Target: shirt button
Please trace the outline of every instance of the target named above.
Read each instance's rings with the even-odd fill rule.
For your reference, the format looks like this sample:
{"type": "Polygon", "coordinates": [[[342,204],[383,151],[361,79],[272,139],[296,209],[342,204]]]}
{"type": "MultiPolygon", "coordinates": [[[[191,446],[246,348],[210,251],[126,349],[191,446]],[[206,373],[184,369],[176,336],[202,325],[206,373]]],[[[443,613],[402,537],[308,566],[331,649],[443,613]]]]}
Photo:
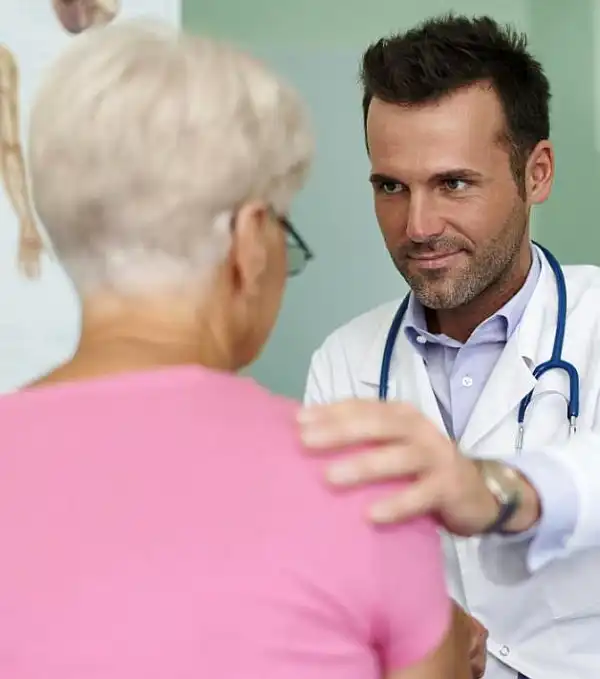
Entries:
{"type": "Polygon", "coordinates": [[[510,654],[510,648],[507,646],[505,645],[500,648],[499,652],[501,656],[506,657],[510,654]]]}
{"type": "Polygon", "coordinates": [[[465,387],[471,387],[473,383],[473,379],[469,376],[464,376],[462,379],[462,385],[465,387]]]}
{"type": "Polygon", "coordinates": [[[426,343],[427,341],[427,340],[424,336],[420,335],[419,334],[416,338],[417,343],[422,344],[422,345],[426,343]]]}

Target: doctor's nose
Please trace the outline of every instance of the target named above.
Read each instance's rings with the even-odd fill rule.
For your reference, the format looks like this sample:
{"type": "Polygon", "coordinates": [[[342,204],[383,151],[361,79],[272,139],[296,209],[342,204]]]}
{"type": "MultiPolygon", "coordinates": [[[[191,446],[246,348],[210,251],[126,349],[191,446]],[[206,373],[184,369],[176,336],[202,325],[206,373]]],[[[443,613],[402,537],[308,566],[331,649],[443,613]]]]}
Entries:
{"type": "Polygon", "coordinates": [[[406,234],[410,240],[417,243],[430,241],[430,240],[440,236],[444,230],[444,220],[437,215],[434,207],[426,197],[413,194],[410,198],[406,224],[406,234]]]}

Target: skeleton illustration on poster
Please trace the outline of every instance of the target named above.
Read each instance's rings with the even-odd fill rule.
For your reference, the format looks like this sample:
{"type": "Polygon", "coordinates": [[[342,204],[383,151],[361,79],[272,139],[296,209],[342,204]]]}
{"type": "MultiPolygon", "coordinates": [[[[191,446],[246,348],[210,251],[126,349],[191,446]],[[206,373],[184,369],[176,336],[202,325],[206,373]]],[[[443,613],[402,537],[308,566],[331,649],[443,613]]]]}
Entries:
{"type": "Polygon", "coordinates": [[[0,393],[12,390],[68,357],[75,347],[79,328],[79,310],[70,283],[53,257],[31,201],[26,164],[26,135],[29,104],[44,68],[72,37],[92,27],[100,27],[114,21],[139,15],[166,20],[178,24],[180,20],[180,0],[26,0],[3,0],[0,4],[0,393]]]}

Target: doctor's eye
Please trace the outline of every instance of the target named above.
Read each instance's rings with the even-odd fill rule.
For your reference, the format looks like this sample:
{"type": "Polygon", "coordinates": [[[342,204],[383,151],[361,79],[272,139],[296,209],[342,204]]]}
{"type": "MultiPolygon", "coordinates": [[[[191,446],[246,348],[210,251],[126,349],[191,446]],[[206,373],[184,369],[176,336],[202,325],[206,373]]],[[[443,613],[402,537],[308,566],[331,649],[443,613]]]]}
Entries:
{"type": "Polygon", "coordinates": [[[400,193],[404,190],[404,186],[397,182],[391,182],[387,181],[385,182],[379,182],[376,187],[381,193],[388,195],[392,195],[400,193]]]}
{"type": "Polygon", "coordinates": [[[455,178],[452,177],[444,179],[443,184],[443,188],[447,191],[451,193],[464,191],[470,184],[465,180],[457,177],[455,178]]]}

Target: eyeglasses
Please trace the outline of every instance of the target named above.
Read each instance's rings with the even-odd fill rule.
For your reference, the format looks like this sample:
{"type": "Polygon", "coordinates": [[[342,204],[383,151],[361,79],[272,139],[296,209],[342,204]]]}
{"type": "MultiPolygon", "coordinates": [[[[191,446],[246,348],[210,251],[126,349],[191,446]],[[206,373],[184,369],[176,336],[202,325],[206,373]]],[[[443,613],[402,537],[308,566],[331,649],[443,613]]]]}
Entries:
{"type": "MultiPolygon", "coordinates": [[[[314,258],[313,253],[304,240],[293,226],[288,218],[272,211],[273,216],[283,229],[286,236],[287,258],[287,273],[288,277],[294,277],[302,273],[310,260],[314,258]]],[[[231,214],[230,228],[233,230],[235,226],[236,213],[231,214]]]]}
{"type": "Polygon", "coordinates": [[[288,270],[287,272],[289,277],[293,277],[302,273],[310,260],[314,258],[313,253],[304,240],[293,226],[288,218],[281,216],[276,216],[286,234],[287,256],[288,270]]]}

